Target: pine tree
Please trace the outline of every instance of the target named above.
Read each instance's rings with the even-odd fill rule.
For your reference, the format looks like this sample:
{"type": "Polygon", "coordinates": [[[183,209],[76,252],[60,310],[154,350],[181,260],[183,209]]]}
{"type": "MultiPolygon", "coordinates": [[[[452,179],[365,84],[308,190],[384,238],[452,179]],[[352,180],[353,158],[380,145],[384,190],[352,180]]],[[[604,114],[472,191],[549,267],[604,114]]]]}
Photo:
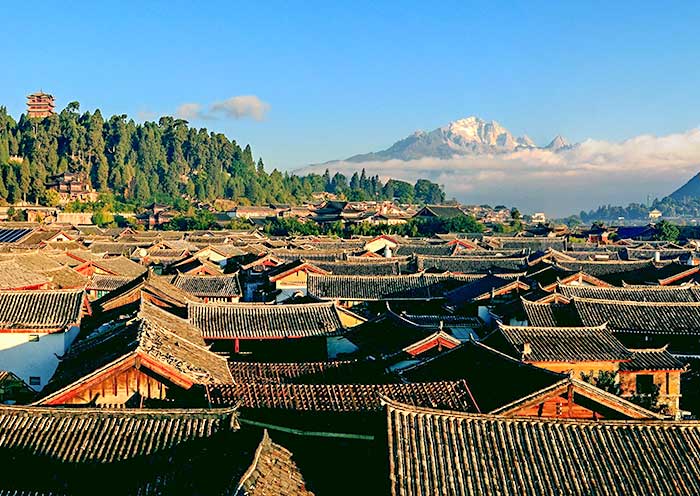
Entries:
{"type": "Polygon", "coordinates": [[[19,185],[20,193],[23,200],[29,192],[31,181],[31,174],[30,165],[28,159],[25,157],[22,162],[19,169],[19,185]]]}
{"type": "Polygon", "coordinates": [[[4,198],[3,199],[8,197],[8,191],[5,185],[5,183],[3,179],[2,174],[0,174],[0,198],[4,198]]]}
{"type": "Polygon", "coordinates": [[[13,204],[18,202],[21,198],[21,192],[17,181],[17,177],[14,166],[9,166],[4,168],[5,172],[5,184],[8,192],[7,197],[8,202],[13,204]]]}

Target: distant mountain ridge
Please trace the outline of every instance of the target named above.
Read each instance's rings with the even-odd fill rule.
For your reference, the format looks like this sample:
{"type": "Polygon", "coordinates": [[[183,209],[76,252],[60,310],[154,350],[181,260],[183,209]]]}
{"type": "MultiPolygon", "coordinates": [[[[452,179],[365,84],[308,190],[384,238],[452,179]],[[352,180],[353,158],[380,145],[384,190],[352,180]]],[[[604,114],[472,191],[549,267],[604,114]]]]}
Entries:
{"type": "Polygon", "coordinates": [[[424,158],[434,158],[447,159],[456,156],[506,153],[531,149],[545,149],[556,151],[572,147],[562,136],[556,136],[546,147],[538,147],[531,138],[526,135],[517,137],[496,121],[486,121],[475,116],[471,116],[466,118],[457,120],[429,132],[419,131],[395,143],[387,149],[376,152],[355,155],[344,160],[357,163],[373,161],[400,160],[408,161],[424,158]]]}
{"type": "Polygon", "coordinates": [[[682,201],[688,198],[700,198],[700,172],[694,176],[682,186],[668,196],[670,198],[676,201],[682,201]]]}

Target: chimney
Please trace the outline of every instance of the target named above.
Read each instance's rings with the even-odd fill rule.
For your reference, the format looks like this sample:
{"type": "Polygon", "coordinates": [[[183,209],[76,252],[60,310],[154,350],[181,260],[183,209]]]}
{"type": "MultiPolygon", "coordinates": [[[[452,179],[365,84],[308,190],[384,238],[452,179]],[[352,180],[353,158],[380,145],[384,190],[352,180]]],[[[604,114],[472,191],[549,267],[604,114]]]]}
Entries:
{"type": "Polygon", "coordinates": [[[524,342],[523,345],[523,353],[522,351],[523,356],[528,355],[530,355],[532,352],[531,343],[529,342],[524,342]]]}

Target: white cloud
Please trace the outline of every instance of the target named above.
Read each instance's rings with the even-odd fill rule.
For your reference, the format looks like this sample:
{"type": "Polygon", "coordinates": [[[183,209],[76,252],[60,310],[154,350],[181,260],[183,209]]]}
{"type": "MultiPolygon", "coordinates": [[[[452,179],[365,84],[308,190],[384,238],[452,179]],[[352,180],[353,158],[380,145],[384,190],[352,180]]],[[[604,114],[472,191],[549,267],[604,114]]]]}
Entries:
{"type": "Polygon", "coordinates": [[[202,114],[202,106],[197,103],[184,103],[177,108],[176,113],[176,117],[187,120],[192,120],[201,119],[207,117],[202,114]]]}
{"type": "Polygon", "coordinates": [[[220,117],[238,119],[251,118],[257,121],[263,121],[267,113],[271,108],[269,104],[261,100],[256,95],[243,95],[232,97],[222,101],[215,102],[209,106],[208,112],[204,110],[204,105],[192,102],[183,104],[178,107],[175,115],[180,118],[188,120],[213,120],[220,117]]]}
{"type": "Polygon", "coordinates": [[[156,117],[156,113],[148,110],[139,110],[136,115],[136,119],[141,122],[154,120],[156,117]]]}
{"type": "MultiPolygon", "coordinates": [[[[412,181],[423,176],[444,186],[448,195],[466,203],[503,203],[517,206],[526,211],[544,211],[550,215],[563,216],[604,204],[625,205],[630,202],[643,202],[648,196],[661,197],[668,195],[700,170],[700,129],[693,129],[687,132],[658,137],[649,135],[638,136],[620,143],[592,140],[587,140],[574,148],[557,153],[547,150],[528,150],[505,154],[459,157],[448,159],[422,159],[410,161],[393,160],[382,162],[351,163],[343,162],[327,164],[332,171],[339,170],[347,175],[364,167],[368,174],[378,174],[384,178],[392,177],[412,181]]],[[[323,172],[326,165],[304,168],[303,172],[323,172]]]]}
{"type": "Polygon", "coordinates": [[[259,121],[264,120],[266,114],[270,109],[270,105],[254,95],[244,95],[240,96],[235,96],[223,101],[217,102],[211,105],[211,113],[220,114],[230,118],[239,119],[249,117],[259,121]]]}

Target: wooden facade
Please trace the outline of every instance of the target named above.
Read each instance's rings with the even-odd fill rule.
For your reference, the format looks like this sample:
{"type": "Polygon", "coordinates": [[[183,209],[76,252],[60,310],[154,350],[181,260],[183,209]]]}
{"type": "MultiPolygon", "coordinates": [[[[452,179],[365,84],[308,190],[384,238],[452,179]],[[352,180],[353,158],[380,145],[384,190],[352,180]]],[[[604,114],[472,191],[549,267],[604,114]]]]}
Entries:
{"type": "Polygon", "coordinates": [[[182,392],[192,387],[193,382],[171,370],[147,356],[137,353],[126,357],[118,363],[81,381],[41,402],[45,405],[94,405],[102,407],[113,407],[117,406],[142,407],[149,400],[168,401],[173,402],[178,400],[182,392]]]}

